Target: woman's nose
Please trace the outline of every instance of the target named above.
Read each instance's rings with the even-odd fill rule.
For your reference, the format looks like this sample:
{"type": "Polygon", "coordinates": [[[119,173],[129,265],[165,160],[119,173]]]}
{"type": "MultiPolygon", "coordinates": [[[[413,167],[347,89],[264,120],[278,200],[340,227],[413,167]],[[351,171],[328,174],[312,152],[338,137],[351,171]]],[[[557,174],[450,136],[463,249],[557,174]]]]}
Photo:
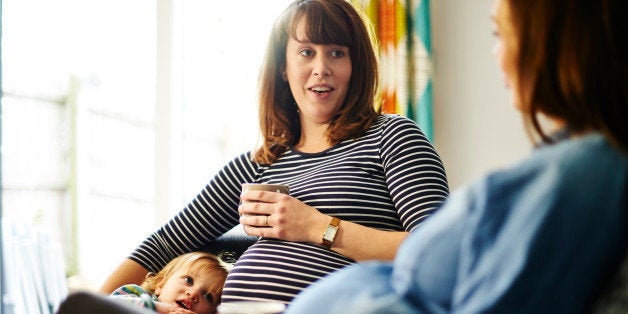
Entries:
{"type": "Polygon", "coordinates": [[[331,73],[331,69],[329,65],[328,60],[321,54],[319,54],[315,59],[315,66],[314,64],[313,74],[316,76],[329,76],[331,73]]]}

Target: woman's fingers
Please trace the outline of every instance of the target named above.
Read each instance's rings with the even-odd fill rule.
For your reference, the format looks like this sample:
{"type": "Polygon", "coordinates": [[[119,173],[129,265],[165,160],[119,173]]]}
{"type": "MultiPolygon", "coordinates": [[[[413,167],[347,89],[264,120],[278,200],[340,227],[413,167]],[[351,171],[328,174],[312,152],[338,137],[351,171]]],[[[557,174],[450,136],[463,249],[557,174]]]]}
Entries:
{"type": "Polygon", "coordinates": [[[241,216],[263,215],[267,215],[271,214],[272,208],[273,207],[268,205],[270,204],[255,202],[245,202],[247,203],[242,203],[239,207],[238,211],[241,216]]]}
{"type": "Polygon", "coordinates": [[[288,199],[290,197],[287,195],[282,193],[267,191],[248,190],[240,195],[243,202],[254,202],[275,203],[284,200],[288,199]]]}
{"type": "Polygon", "coordinates": [[[264,227],[249,225],[243,224],[243,228],[246,234],[259,237],[271,237],[276,238],[275,233],[272,232],[273,228],[269,227],[264,227]]]}
{"type": "Polygon", "coordinates": [[[244,227],[245,232],[250,235],[256,236],[276,238],[291,241],[313,241],[312,228],[319,228],[318,224],[312,224],[317,215],[322,215],[318,210],[301,202],[297,199],[281,193],[262,191],[249,191],[244,193],[243,192],[242,203],[239,208],[239,212],[241,216],[239,221],[244,227]]]}
{"type": "Polygon", "coordinates": [[[272,227],[269,222],[269,215],[257,215],[245,214],[241,216],[239,220],[242,225],[250,226],[259,227],[265,228],[272,227]]]}
{"type": "Polygon", "coordinates": [[[275,192],[261,191],[249,191],[242,194],[241,203],[238,210],[241,215],[269,215],[274,213],[278,209],[284,208],[290,202],[292,198],[285,194],[275,192]]]}

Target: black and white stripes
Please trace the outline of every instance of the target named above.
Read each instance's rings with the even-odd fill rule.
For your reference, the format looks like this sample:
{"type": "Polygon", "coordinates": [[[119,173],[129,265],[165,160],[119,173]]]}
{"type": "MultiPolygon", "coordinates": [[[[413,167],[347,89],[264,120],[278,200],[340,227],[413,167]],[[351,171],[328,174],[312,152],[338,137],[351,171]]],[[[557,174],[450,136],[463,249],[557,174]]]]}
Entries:
{"type": "MultiPolygon", "coordinates": [[[[248,154],[240,155],[224,167],[189,205],[139,246],[130,258],[152,271],[157,271],[169,260],[182,253],[198,249],[238,224],[238,207],[241,184],[247,182],[288,184],[292,196],[326,214],[377,229],[395,231],[411,231],[434,211],[449,194],[444,169],[437,153],[413,121],[397,115],[382,115],[362,138],[342,142],[321,153],[307,154],[292,150],[287,151],[271,166],[263,166],[251,162],[248,154]]],[[[262,238],[240,258],[229,275],[223,293],[223,303],[238,300],[273,300],[287,303],[300,291],[318,279],[354,261],[315,244],[290,242],[262,238]]]]}

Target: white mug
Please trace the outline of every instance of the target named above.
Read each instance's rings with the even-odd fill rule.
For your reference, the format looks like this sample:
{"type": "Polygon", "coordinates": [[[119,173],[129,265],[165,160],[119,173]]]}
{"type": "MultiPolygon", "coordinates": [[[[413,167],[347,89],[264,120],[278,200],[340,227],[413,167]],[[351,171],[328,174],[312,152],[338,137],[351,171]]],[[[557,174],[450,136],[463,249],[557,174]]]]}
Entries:
{"type": "Polygon", "coordinates": [[[276,192],[285,194],[289,194],[289,185],[277,184],[254,183],[243,183],[242,186],[242,192],[249,191],[247,190],[267,191],[276,192]]]}
{"type": "Polygon", "coordinates": [[[277,302],[263,301],[240,301],[234,302],[223,303],[218,306],[217,311],[220,314],[275,314],[282,313],[286,308],[285,304],[277,302]]]}

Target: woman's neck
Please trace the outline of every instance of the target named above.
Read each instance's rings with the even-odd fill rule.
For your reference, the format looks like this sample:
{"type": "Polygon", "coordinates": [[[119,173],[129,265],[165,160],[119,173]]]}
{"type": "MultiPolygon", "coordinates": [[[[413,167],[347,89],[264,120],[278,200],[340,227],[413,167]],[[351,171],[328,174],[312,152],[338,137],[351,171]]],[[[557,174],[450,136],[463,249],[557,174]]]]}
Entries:
{"type": "Polygon", "coordinates": [[[295,149],[301,152],[308,153],[316,153],[324,151],[332,146],[328,139],[327,134],[328,124],[302,124],[301,135],[299,140],[294,146],[295,149]]]}

